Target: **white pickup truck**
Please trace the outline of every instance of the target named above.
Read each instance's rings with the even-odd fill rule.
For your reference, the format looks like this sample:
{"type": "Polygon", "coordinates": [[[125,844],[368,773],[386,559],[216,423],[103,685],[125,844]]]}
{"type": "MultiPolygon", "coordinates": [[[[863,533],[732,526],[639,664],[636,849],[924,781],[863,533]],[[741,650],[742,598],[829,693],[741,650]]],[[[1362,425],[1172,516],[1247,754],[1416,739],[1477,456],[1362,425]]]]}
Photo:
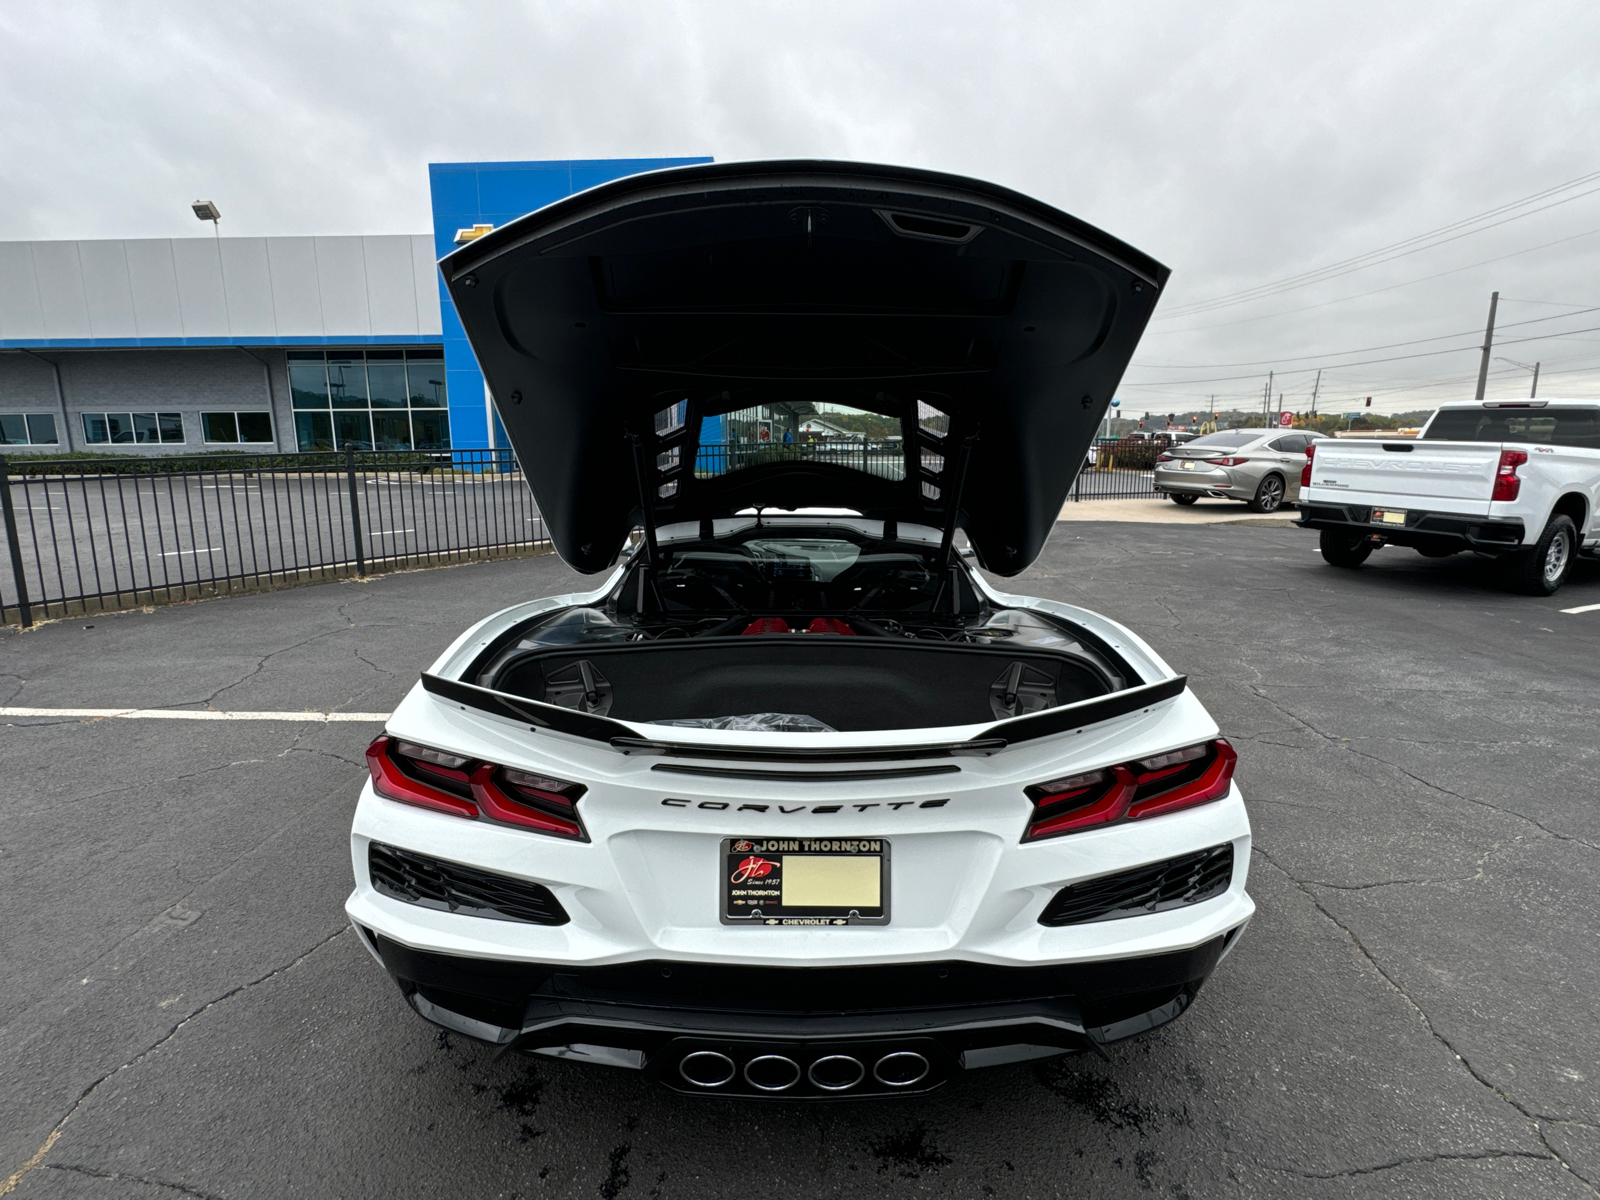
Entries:
{"type": "Polygon", "coordinates": [[[1514,587],[1531,594],[1550,595],[1565,582],[1576,556],[1600,550],[1600,400],[1550,400],[1444,403],[1415,440],[1321,441],[1308,448],[1299,501],[1301,526],[1319,530],[1322,555],[1333,566],[1356,567],[1382,545],[1409,546],[1430,557],[1442,557],[1466,549],[1503,558],[1514,587]]]}

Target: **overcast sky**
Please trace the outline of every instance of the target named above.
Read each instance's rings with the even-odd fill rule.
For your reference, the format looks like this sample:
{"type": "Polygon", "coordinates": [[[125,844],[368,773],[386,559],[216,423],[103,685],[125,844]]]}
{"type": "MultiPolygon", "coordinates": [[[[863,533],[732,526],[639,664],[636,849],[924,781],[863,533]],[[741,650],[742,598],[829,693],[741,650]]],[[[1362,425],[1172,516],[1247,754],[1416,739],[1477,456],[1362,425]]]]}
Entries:
{"type": "MultiPolygon", "coordinates": [[[[1126,412],[1258,403],[1269,366],[1289,408],[1306,407],[1316,366],[1324,367],[1322,408],[1340,410],[1373,393],[1375,409],[1395,411],[1471,394],[1489,293],[1500,289],[1505,356],[1544,365],[1540,393],[1600,395],[1600,178],[1491,218],[1504,223],[1322,282],[1184,315],[1185,306],[1259,287],[1387,246],[1600,172],[1600,5],[1593,3],[1028,3],[848,2],[356,4],[283,0],[261,5],[5,0],[0,14],[0,239],[204,235],[187,203],[214,198],[227,235],[426,232],[430,227],[425,164],[431,161],[710,154],[719,159],[812,156],[902,163],[985,177],[1040,197],[1134,244],[1172,267],[1173,281],[1120,392],[1126,412]]],[[[1490,394],[1526,394],[1528,371],[1495,361],[1490,394]]]]}

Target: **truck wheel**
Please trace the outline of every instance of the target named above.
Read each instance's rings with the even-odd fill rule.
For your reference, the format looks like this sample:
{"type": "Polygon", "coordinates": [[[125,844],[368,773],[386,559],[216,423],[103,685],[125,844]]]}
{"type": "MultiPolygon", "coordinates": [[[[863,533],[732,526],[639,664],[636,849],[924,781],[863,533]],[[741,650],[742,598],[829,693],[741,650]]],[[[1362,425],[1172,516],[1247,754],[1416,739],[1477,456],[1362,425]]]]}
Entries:
{"type": "Polygon", "coordinates": [[[1533,547],[1510,558],[1509,580],[1513,588],[1525,594],[1544,596],[1551,595],[1561,587],[1570,573],[1577,543],[1576,525],[1565,514],[1555,514],[1548,521],[1538,541],[1533,547]]]}
{"type": "Polygon", "coordinates": [[[1282,478],[1274,474],[1269,474],[1263,478],[1257,489],[1253,499],[1249,503],[1249,507],[1254,511],[1261,513],[1270,513],[1276,511],[1282,503],[1285,492],[1285,485],[1282,478]]]}
{"type": "Polygon", "coordinates": [[[1185,506],[1194,504],[1197,498],[1194,494],[1188,494],[1170,493],[1170,497],[1176,504],[1185,506]]]}
{"type": "Polygon", "coordinates": [[[1372,545],[1367,535],[1332,529],[1322,529],[1320,533],[1319,545],[1324,560],[1333,566],[1351,568],[1360,566],[1372,553],[1372,545]]]}

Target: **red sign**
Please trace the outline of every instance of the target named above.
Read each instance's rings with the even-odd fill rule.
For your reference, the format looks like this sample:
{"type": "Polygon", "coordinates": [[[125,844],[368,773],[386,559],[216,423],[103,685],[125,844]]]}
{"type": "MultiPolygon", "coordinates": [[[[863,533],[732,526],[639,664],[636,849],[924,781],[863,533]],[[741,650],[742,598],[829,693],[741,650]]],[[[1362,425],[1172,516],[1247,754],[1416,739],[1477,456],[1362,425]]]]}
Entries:
{"type": "Polygon", "coordinates": [[[735,884],[743,883],[749,880],[762,878],[772,873],[776,864],[763,858],[753,855],[741,861],[731,877],[731,882],[735,884]]]}
{"type": "Polygon", "coordinates": [[[1288,411],[1280,412],[1279,419],[1279,423],[1281,427],[1291,427],[1293,423],[1294,414],[1288,411]]]}

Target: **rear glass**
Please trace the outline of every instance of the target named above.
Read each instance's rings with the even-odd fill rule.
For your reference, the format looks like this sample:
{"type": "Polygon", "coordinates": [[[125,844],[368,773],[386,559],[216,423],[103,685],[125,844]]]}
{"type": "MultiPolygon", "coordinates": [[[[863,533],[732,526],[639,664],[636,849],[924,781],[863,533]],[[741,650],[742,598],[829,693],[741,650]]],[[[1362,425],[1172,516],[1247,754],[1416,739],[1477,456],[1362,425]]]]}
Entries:
{"type": "Polygon", "coordinates": [[[1600,408],[1484,409],[1440,409],[1423,436],[1429,440],[1500,442],[1518,442],[1600,449],[1600,408]]]}
{"type": "Polygon", "coordinates": [[[893,480],[905,479],[906,456],[900,419],[847,406],[823,403],[784,402],[760,405],[702,418],[695,464],[697,476],[718,476],[769,464],[807,462],[827,464],[893,480]]]}
{"type": "Polygon", "coordinates": [[[1258,431],[1234,431],[1215,432],[1184,444],[1189,447],[1238,448],[1256,440],[1262,435],[1258,431]]]}

